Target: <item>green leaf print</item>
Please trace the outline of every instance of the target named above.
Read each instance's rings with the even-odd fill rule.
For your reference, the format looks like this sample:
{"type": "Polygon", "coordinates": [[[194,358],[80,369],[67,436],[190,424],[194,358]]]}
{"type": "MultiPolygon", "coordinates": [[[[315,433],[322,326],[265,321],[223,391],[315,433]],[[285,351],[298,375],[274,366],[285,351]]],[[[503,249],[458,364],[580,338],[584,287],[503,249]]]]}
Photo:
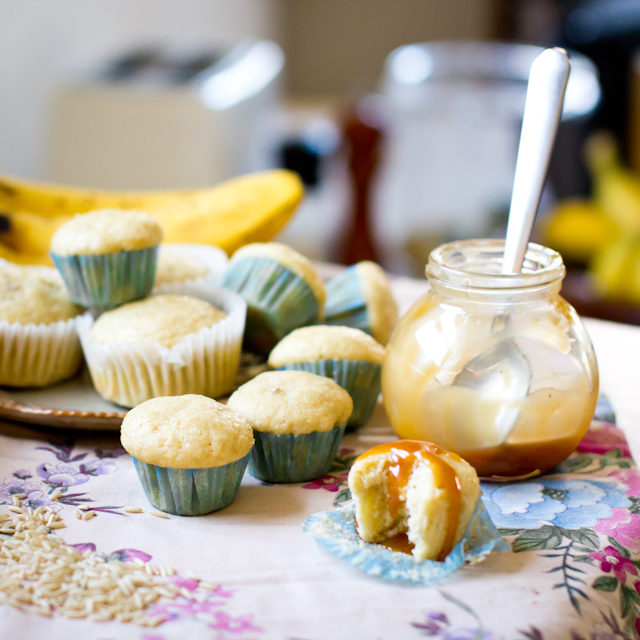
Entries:
{"type": "Polygon", "coordinates": [[[538,529],[526,531],[513,541],[512,548],[514,552],[534,551],[548,549],[553,549],[561,544],[562,540],[562,535],[557,527],[546,525],[538,529]]]}
{"type": "Polygon", "coordinates": [[[593,588],[599,590],[607,592],[612,592],[616,590],[619,583],[618,582],[617,578],[608,576],[601,576],[594,581],[592,585],[593,588]]]}

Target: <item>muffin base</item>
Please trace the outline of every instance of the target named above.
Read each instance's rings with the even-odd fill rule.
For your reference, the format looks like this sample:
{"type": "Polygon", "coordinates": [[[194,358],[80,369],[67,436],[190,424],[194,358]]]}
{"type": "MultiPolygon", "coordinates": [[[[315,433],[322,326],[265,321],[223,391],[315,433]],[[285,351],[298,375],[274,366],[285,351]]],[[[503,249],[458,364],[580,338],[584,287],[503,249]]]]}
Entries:
{"type": "Polygon", "coordinates": [[[52,260],[62,276],[72,301],[85,307],[105,309],[143,298],[149,294],[153,287],[157,262],[158,246],[148,248],[107,254],[62,256],[51,253],[52,260]]]}
{"type": "Polygon", "coordinates": [[[225,274],[223,282],[224,287],[239,294],[246,300],[248,307],[244,345],[245,349],[257,353],[267,354],[276,345],[279,340],[296,328],[315,323],[321,312],[318,302],[311,288],[303,278],[274,260],[266,258],[251,258],[247,257],[231,263],[225,274]]]}
{"type": "Polygon", "coordinates": [[[174,469],[145,463],[133,456],[133,462],[146,495],[151,504],[162,511],[183,516],[198,516],[222,509],[230,504],[236,496],[249,459],[249,453],[242,458],[225,466],[197,469],[174,469]]]}
{"type": "Polygon", "coordinates": [[[261,432],[254,430],[255,444],[250,453],[249,474],[260,480],[273,483],[294,483],[308,481],[322,477],[329,471],[335,459],[341,439],[345,431],[345,424],[326,432],[315,432],[300,435],[286,434],[280,435],[261,432]]]}
{"type": "Polygon", "coordinates": [[[14,387],[40,387],[50,385],[71,377],[78,371],[82,358],[82,353],[74,319],[47,324],[31,324],[23,325],[0,320],[0,385],[14,387]]]}
{"type": "Polygon", "coordinates": [[[382,366],[377,363],[362,361],[333,359],[326,360],[291,363],[279,368],[282,370],[295,370],[304,371],[329,378],[333,380],[349,393],[353,401],[353,411],[347,423],[347,431],[353,431],[365,425],[371,417],[381,390],[381,376],[382,366]]]}

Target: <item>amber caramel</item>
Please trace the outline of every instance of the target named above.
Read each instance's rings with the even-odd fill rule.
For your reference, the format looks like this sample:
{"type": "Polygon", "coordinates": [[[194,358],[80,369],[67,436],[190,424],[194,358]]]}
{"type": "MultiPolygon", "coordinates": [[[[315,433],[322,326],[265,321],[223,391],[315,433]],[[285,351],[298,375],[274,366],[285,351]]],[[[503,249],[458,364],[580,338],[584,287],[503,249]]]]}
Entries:
{"type": "MultiPolygon", "coordinates": [[[[395,519],[398,515],[413,468],[418,458],[428,461],[433,475],[436,488],[444,490],[449,498],[449,508],[446,532],[438,560],[443,560],[452,550],[459,521],[462,498],[460,482],[455,469],[447,462],[447,458],[460,461],[457,455],[448,452],[431,443],[407,440],[400,440],[375,447],[358,458],[361,459],[375,455],[391,453],[390,463],[387,469],[387,502],[390,515],[395,519]]],[[[404,545],[401,540],[392,543],[396,536],[385,541],[384,545],[400,543],[404,552],[411,552],[412,546],[404,545]]]]}

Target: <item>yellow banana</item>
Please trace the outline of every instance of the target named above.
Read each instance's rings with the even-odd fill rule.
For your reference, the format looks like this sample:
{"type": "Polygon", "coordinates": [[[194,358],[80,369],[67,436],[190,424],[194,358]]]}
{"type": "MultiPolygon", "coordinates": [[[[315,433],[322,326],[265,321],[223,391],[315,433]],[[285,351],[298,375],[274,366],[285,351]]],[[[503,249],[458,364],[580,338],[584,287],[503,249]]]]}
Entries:
{"type": "Polygon", "coordinates": [[[591,136],[585,147],[586,160],[593,178],[593,193],[595,201],[605,211],[606,215],[624,231],[631,233],[640,233],[640,178],[634,173],[622,165],[619,159],[616,143],[612,135],[605,132],[600,132],[591,136]]]}
{"type": "Polygon", "coordinates": [[[57,227],[74,214],[96,209],[112,207],[143,210],[155,216],[163,228],[166,242],[194,242],[215,244],[230,253],[246,243],[271,240],[293,214],[303,194],[302,182],[294,172],[275,170],[242,176],[210,188],[189,190],[145,192],[111,192],[50,185],[0,177],[0,214],[8,218],[9,230],[0,235],[0,257],[9,250],[21,256],[21,262],[46,262],[51,237],[57,227]]]}
{"type": "Polygon", "coordinates": [[[603,209],[592,201],[573,199],[560,202],[549,215],[545,223],[543,231],[545,244],[560,252],[566,260],[585,263],[599,250],[611,242],[618,235],[616,225],[607,217],[603,209]]]}
{"type": "Polygon", "coordinates": [[[590,277],[596,292],[607,299],[628,299],[632,297],[632,279],[636,269],[636,264],[639,258],[637,241],[629,235],[624,234],[613,242],[607,245],[597,252],[590,266],[590,277]]]}

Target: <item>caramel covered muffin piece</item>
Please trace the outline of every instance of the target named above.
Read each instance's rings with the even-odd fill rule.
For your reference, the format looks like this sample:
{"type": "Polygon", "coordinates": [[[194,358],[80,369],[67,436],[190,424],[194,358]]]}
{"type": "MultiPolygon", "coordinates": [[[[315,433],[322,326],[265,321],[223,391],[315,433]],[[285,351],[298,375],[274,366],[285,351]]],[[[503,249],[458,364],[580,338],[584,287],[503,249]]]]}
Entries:
{"type": "Polygon", "coordinates": [[[462,538],[481,494],[477,475],[472,466],[458,456],[427,442],[401,440],[375,447],[359,457],[349,471],[348,484],[356,506],[356,519],[360,537],[367,542],[382,544],[396,550],[410,550],[416,558],[442,561],[462,538]],[[408,544],[403,545],[403,538],[408,544]]]}

